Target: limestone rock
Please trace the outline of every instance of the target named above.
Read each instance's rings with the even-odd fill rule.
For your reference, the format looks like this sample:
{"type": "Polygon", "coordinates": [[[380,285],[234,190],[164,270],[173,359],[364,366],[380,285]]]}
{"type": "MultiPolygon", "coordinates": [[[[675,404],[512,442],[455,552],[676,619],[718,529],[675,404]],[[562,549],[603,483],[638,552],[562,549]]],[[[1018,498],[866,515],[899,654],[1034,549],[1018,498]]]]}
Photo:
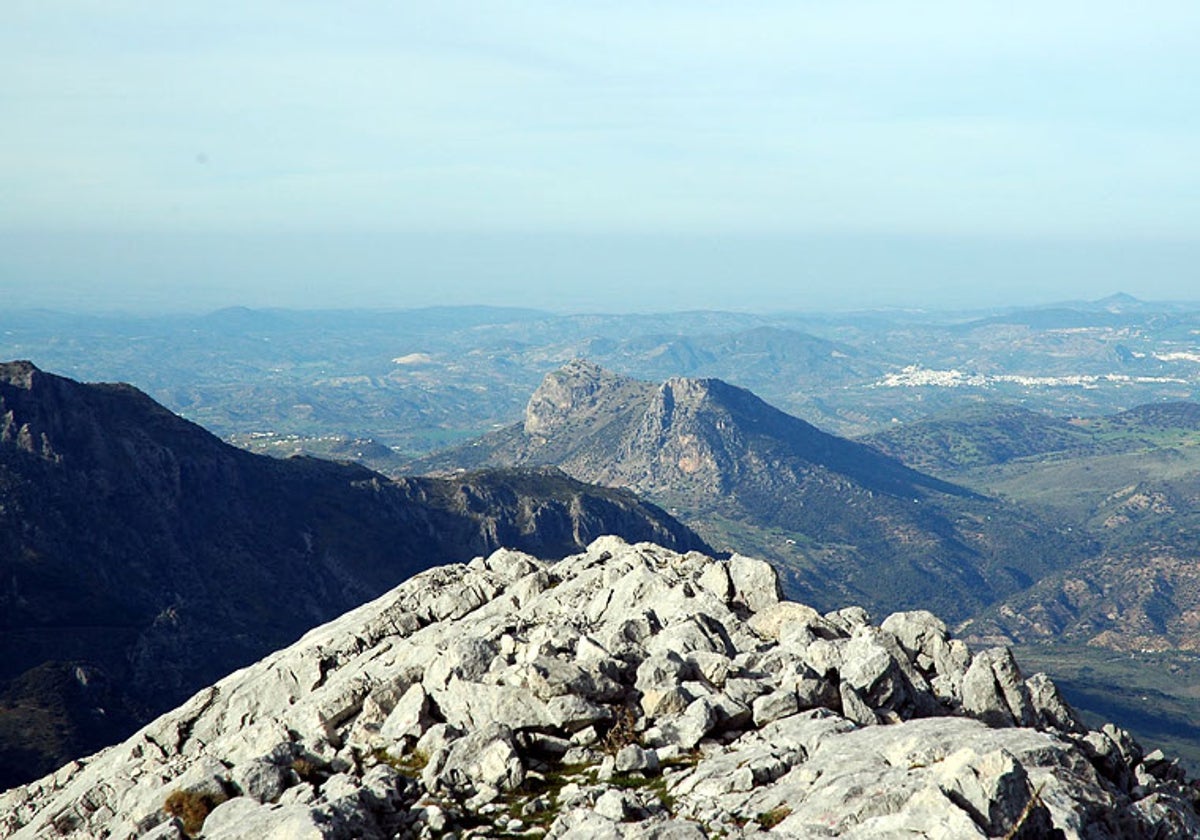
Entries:
{"type": "Polygon", "coordinates": [[[261,803],[268,803],[276,801],[286,788],[288,783],[288,775],[287,768],[270,761],[258,759],[236,765],[231,774],[232,785],[243,795],[261,803]]]}
{"type": "Polygon", "coordinates": [[[1087,731],[1082,722],[1062,697],[1054,683],[1042,672],[1029,677],[1025,682],[1038,727],[1045,729],[1052,729],[1073,733],[1082,733],[1087,731]]]}
{"type": "Polygon", "coordinates": [[[921,611],[894,614],[875,627],[863,610],[848,608],[824,615],[779,600],[775,572],[745,557],[723,562],[605,537],[584,552],[553,565],[510,551],[423,573],[380,599],[306,635],[291,647],[222,680],[125,742],[28,786],[0,794],[0,836],[16,840],[182,838],[180,826],[163,811],[167,795],[181,790],[208,809],[204,838],[364,838],[520,835],[544,819],[548,837],[670,838],[779,836],[864,838],[915,837],[1123,838],[1196,836],[1200,828],[1191,781],[1169,757],[1144,750],[1116,726],[1087,732],[1049,680],[1039,674],[1024,681],[1009,651],[994,648],[970,658],[937,618],[921,611]]]}
{"type": "Polygon", "coordinates": [[[326,840],[337,835],[320,822],[318,812],[300,805],[276,806],[263,805],[246,798],[239,797],[228,801],[217,807],[205,820],[203,837],[207,840],[245,840],[249,838],[277,838],[289,840],[326,840]]]}
{"type": "Polygon", "coordinates": [[[398,741],[405,739],[417,740],[427,731],[433,720],[430,714],[429,699],[423,686],[419,683],[411,686],[396,702],[390,713],[379,728],[380,737],[388,741],[398,741]]]}
{"type": "Polygon", "coordinates": [[[783,601],[762,608],[746,622],[752,630],[764,638],[775,641],[780,641],[782,632],[786,629],[795,632],[797,626],[809,631],[814,637],[831,638],[836,632],[815,609],[805,605],[787,601],[783,601]]]}
{"type": "Polygon", "coordinates": [[[502,724],[492,723],[483,726],[451,744],[433,775],[432,789],[444,788],[459,794],[473,795],[483,790],[506,791],[516,789],[524,779],[525,772],[510,729],[502,724]]]}
{"type": "Polygon", "coordinates": [[[782,594],[777,573],[771,565],[763,561],[735,554],[729,561],[728,568],[733,590],[733,599],[742,603],[752,611],[760,611],[782,600],[782,594]]]}
{"type": "Polygon", "coordinates": [[[755,698],[752,709],[754,725],[759,728],[782,717],[797,713],[800,709],[799,701],[795,690],[783,689],[755,698]]]}
{"type": "Polygon", "coordinates": [[[962,681],[962,705],[964,710],[993,726],[1032,726],[1037,720],[1028,690],[1010,651],[1005,648],[993,648],[976,654],[962,681]]]}

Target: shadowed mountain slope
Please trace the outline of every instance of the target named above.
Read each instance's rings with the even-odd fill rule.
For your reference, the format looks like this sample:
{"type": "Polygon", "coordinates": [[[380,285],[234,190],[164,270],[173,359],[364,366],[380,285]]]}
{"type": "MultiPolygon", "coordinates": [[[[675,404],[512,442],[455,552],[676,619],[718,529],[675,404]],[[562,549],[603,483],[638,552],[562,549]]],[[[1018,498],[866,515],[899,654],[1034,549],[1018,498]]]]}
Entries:
{"type": "Polygon", "coordinates": [[[554,470],[393,481],[356,465],[302,459],[277,460],[238,450],[174,415],[130,385],[86,385],[42,372],[26,361],[0,365],[0,788],[29,777],[130,730],[130,723],[170,707],[197,689],[430,566],[483,554],[503,544],[549,558],[564,556],[607,532],[666,542],[683,549],[705,547],[701,540],[663,512],[625,492],[588,487],[554,470]]]}

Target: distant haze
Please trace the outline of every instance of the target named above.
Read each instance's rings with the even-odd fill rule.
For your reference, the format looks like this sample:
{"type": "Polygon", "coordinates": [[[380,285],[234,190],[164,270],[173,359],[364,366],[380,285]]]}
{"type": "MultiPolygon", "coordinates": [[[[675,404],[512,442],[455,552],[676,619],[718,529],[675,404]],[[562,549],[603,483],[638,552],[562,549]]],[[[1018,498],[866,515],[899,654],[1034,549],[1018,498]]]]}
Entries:
{"type": "Polygon", "coordinates": [[[1125,291],[1142,298],[1195,298],[1200,226],[1200,3],[1181,2],[911,3],[469,3],[312,2],[180,3],[10,0],[0,38],[0,292],[6,306],[156,310],[244,305],[389,307],[463,303],[511,304],[560,310],[777,309],[1032,304],[1125,291]]]}
{"type": "Polygon", "coordinates": [[[1190,243],[1068,242],[906,239],[855,237],[824,238],[574,235],[253,234],[155,234],[65,234],[0,236],[0,263],[6,276],[5,305],[87,311],[200,311],[235,305],[305,308],[405,308],[444,304],[482,304],[539,308],[554,311],[648,312],[707,308],[741,311],[824,311],[882,307],[958,308],[1042,304],[1067,299],[1096,299],[1120,290],[1148,300],[1200,298],[1194,279],[1200,247],[1190,243]]]}

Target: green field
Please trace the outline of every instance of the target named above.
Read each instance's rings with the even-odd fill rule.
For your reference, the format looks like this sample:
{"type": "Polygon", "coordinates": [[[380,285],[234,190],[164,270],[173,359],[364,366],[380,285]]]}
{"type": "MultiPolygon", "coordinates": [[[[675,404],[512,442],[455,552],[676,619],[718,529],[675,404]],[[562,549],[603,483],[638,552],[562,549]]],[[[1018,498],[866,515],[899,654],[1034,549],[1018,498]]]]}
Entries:
{"type": "Polygon", "coordinates": [[[1200,655],[1182,652],[1152,653],[1124,653],[1098,648],[1052,644],[1017,646],[1013,651],[1026,675],[1041,671],[1050,675],[1071,705],[1079,711],[1089,727],[1095,728],[1106,722],[1112,722],[1132,732],[1147,750],[1160,748],[1169,755],[1180,758],[1192,775],[1200,773],[1200,655]]]}

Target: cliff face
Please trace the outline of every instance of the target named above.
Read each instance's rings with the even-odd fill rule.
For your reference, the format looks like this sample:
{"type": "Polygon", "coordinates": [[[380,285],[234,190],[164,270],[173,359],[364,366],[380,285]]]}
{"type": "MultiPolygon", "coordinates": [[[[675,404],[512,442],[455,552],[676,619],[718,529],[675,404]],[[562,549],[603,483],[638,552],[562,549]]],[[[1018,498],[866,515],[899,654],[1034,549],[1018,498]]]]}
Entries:
{"type": "Polygon", "coordinates": [[[778,579],[768,564],[738,556],[726,561],[603,537],[582,553],[551,564],[511,550],[423,572],[382,597],[311,632],[294,645],[215,684],[117,746],[0,797],[0,833],[16,838],[89,837],[218,838],[269,837],[358,838],[459,836],[660,837],[752,836],[765,829],[790,837],[1184,838],[1200,833],[1192,783],[1160,753],[1147,754],[1121,730],[1086,731],[1043,675],[1024,678],[1006,649],[970,653],[930,612],[893,613],[876,626],[860,608],[825,613],[780,598],[778,579]]]}
{"type": "Polygon", "coordinates": [[[0,790],[112,741],[234,669],[291,642],[306,630],[378,595],[419,570],[511,545],[543,557],[561,557],[612,531],[686,548],[704,548],[700,539],[662,512],[623,492],[588,487],[553,470],[490,473],[447,480],[423,479],[395,482],[355,465],[304,459],[276,460],[240,451],[174,415],[129,385],[83,385],[20,362],[0,365],[0,790]]]}

